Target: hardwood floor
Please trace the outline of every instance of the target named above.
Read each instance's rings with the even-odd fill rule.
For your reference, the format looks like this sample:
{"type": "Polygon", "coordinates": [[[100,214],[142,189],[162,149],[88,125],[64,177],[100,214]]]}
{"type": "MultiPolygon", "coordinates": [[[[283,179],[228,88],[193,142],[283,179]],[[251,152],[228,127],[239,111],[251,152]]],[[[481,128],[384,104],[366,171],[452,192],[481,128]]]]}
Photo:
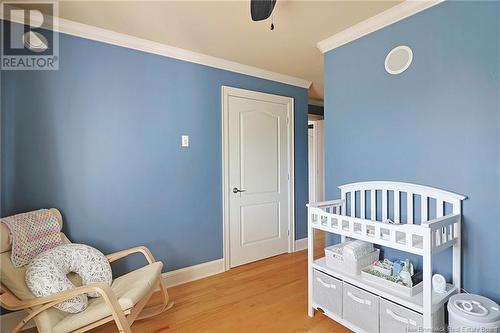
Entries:
{"type": "MultiPolygon", "coordinates": [[[[162,315],[146,320],[137,322],[132,326],[133,332],[278,332],[350,332],[349,330],[319,313],[312,318],[307,317],[307,250],[295,253],[281,255],[235,268],[223,273],[169,289],[170,294],[175,303],[174,307],[162,315]]],[[[94,331],[100,333],[116,332],[116,326],[110,323],[94,331]]]]}
{"type": "Polygon", "coordinates": [[[322,231],[323,230],[314,229],[314,246],[313,253],[314,259],[322,258],[325,254],[324,250],[325,246],[325,244],[326,232],[322,231]]]}

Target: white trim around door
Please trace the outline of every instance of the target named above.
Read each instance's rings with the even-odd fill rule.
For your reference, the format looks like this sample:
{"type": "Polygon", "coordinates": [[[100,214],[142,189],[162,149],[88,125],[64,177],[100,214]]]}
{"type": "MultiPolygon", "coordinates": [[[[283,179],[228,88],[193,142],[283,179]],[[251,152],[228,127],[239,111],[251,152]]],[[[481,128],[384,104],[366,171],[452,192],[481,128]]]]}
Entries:
{"type": "Polygon", "coordinates": [[[223,251],[224,267],[226,271],[230,269],[230,255],[229,208],[229,197],[231,189],[231,185],[229,182],[229,139],[228,134],[229,130],[228,105],[228,100],[229,96],[234,96],[257,99],[261,98],[274,99],[288,106],[287,124],[288,134],[288,168],[289,182],[288,205],[289,209],[288,246],[288,253],[295,252],[295,241],[294,190],[295,183],[294,170],[294,99],[290,97],[281,96],[225,86],[222,86],[221,92],[222,100],[222,175],[223,201],[223,251]]]}
{"type": "Polygon", "coordinates": [[[323,120],[308,120],[308,145],[310,150],[309,152],[312,153],[312,157],[308,152],[308,158],[309,175],[308,180],[309,198],[308,202],[320,202],[324,200],[324,147],[324,133],[323,120]],[[310,134],[312,134],[312,138],[309,138],[310,134]],[[309,145],[312,144],[312,147],[309,145]]]}

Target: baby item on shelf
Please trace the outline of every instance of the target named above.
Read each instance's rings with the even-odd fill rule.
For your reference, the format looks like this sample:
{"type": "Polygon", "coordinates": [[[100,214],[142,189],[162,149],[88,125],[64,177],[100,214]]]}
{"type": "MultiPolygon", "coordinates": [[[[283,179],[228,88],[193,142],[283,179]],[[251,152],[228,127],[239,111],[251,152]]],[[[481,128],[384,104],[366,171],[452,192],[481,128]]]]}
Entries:
{"type": "Polygon", "coordinates": [[[442,293],[446,292],[446,281],[444,277],[440,274],[434,274],[432,278],[432,282],[433,290],[437,293],[442,293]]]}
{"type": "Polygon", "coordinates": [[[400,275],[400,273],[402,270],[405,264],[405,261],[403,260],[397,260],[393,262],[392,276],[396,277],[400,275]]]}
{"type": "Polygon", "coordinates": [[[325,248],[325,259],[326,265],[352,275],[356,275],[360,274],[362,268],[367,266],[378,260],[380,251],[373,248],[373,244],[357,240],[349,241],[342,243],[333,245],[325,248]]]}
{"type": "Polygon", "coordinates": [[[352,240],[354,241],[349,241],[344,243],[343,250],[343,257],[346,259],[356,260],[367,255],[367,254],[372,252],[374,251],[373,244],[359,240],[352,240]]]}
{"type": "Polygon", "coordinates": [[[373,264],[372,268],[373,270],[378,272],[383,275],[390,276],[393,269],[393,263],[387,259],[382,260],[384,261],[377,261],[373,264]]]}
{"type": "Polygon", "coordinates": [[[412,282],[411,277],[412,276],[411,271],[413,270],[413,266],[408,259],[407,259],[403,268],[399,275],[399,276],[402,280],[404,284],[410,287],[412,286],[412,282]]]}
{"type": "Polygon", "coordinates": [[[325,248],[325,252],[328,248],[331,256],[339,260],[343,260],[343,248],[342,244],[340,244],[336,246],[331,246],[327,248],[325,248]]]}
{"type": "Polygon", "coordinates": [[[384,288],[390,289],[391,292],[395,292],[403,295],[408,297],[412,297],[423,291],[423,284],[421,280],[421,274],[419,273],[415,275],[420,275],[420,282],[407,285],[398,275],[397,277],[380,273],[378,270],[373,269],[374,265],[365,268],[361,270],[362,278],[367,281],[374,283],[384,288]]]}
{"type": "Polygon", "coordinates": [[[414,286],[422,281],[422,275],[420,272],[414,275],[414,268],[412,262],[408,259],[404,260],[397,260],[393,262],[387,259],[377,261],[370,266],[362,270],[369,274],[371,274],[383,279],[403,285],[407,287],[412,287],[414,286]]]}
{"type": "Polygon", "coordinates": [[[413,263],[409,260],[407,258],[407,260],[409,267],[409,271],[412,277],[415,274],[414,269],[413,263]]]}

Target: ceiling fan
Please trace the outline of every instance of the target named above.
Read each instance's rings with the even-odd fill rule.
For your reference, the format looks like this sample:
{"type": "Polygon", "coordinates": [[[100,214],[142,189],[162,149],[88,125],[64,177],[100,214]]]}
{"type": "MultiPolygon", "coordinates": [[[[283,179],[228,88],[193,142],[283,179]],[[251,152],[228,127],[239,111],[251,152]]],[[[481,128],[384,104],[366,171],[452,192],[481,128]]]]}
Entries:
{"type": "MultiPolygon", "coordinates": [[[[253,21],[259,21],[264,20],[270,17],[272,13],[276,3],[276,0],[251,0],[250,2],[251,12],[251,16],[253,21]]],[[[274,30],[274,22],[272,22],[270,28],[270,30],[274,30]]]]}

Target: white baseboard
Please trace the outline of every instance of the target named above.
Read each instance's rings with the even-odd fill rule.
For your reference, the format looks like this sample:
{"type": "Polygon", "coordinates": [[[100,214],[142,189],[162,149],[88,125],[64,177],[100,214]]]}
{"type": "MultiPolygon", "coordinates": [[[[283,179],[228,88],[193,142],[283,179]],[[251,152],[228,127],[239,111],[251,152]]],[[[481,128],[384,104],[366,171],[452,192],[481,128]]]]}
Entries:
{"type": "Polygon", "coordinates": [[[307,237],[295,241],[295,252],[300,251],[307,249],[308,245],[308,241],[307,237]]]}
{"type": "MultiPolygon", "coordinates": [[[[0,332],[3,333],[10,333],[15,327],[28,313],[22,310],[21,311],[17,311],[4,314],[0,316],[0,332]]],[[[34,322],[30,321],[24,328],[23,330],[35,327],[34,322]]]]}
{"type": "Polygon", "coordinates": [[[171,287],[196,280],[213,275],[224,272],[224,260],[222,259],[212,261],[168,272],[162,274],[167,286],[167,288],[171,287]]]}

